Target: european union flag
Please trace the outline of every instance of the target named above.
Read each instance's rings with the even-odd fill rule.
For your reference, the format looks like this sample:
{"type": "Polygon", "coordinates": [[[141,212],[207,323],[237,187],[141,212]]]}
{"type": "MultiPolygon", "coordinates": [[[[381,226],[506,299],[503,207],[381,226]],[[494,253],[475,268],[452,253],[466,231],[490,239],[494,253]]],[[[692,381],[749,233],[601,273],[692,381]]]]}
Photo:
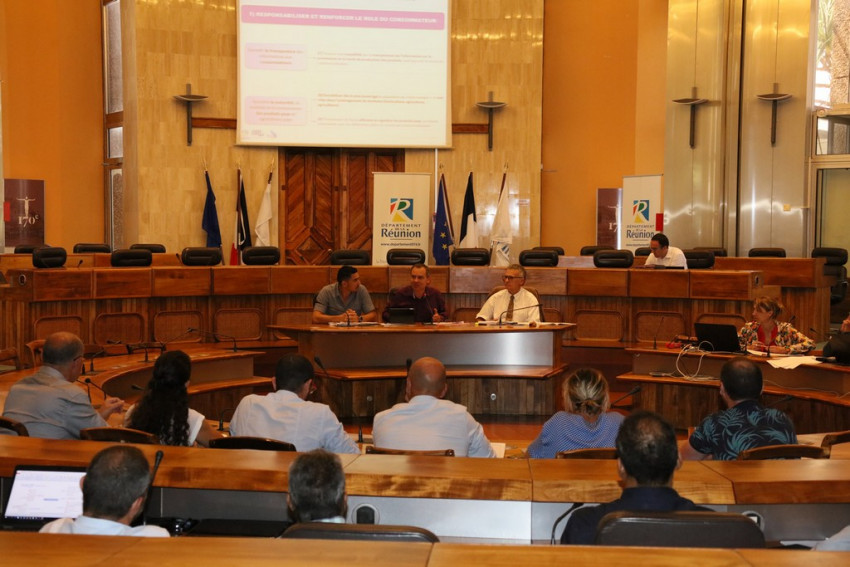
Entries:
{"type": "Polygon", "coordinates": [[[441,175],[439,184],[432,250],[432,256],[436,265],[449,265],[449,247],[453,245],[453,232],[449,210],[444,177],[445,176],[441,175]]]}
{"type": "Polygon", "coordinates": [[[207,234],[206,247],[221,247],[221,236],[217,213],[216,203],[216,199],[212,189],[209,173],[205,169],[205,175],[207,187],[207,191],[202,222],[202,228],[207,234]]]}

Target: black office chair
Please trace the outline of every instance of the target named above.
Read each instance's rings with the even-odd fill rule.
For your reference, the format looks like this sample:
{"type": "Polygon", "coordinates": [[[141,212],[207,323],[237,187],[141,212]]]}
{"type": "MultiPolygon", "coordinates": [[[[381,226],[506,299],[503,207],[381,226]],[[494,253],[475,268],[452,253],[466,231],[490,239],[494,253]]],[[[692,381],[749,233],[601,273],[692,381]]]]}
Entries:
{"type": "Polygon", "coordinates": [[[587,448],[583,449],[578,449],[567,451],[561,451],[555,454],[557,459],[603,459],[608,460],[613,459],[617,459],[617,452],[615,448],[587,448]]]}
{"type": "Polygon", "coordinates": [[[556,267],[558,264],[558,255],[556,251],[552,250],[544,250],[532,249],[520,251],[519,260],[520,265],[532,267],[556,267]]]}
{"type": "Polygon", "coordinates": [[[272,451],[294,452],[297,448],[291,443],[266,438],[245,436],[232,436],[213,439],[209,441],[209,448],[222,449],[246,449],[272,451]]]}
{"type": "Polygon", "coordinates": [[[135,243],[130,246],[130,249],[143,249],[148,250],[152,253],[166,253],[166,249],[165,245],[156,243],[135,243]]]}
{"type": "Polygon", "coordinates": [[[111,248],[108,244],[102,243],[76,243],[73,248],[73,253],[109,253],[113,250],[111,248]]]}
{"type": "Polygon", "coordinates": [[[242,262],[246,265],[274,265],[279,263],[281,255],[279,248],[274,246],[250,246],[243,249],[242,254],[242,262]]]}
{"type": "Polygon", "coordinates": [[[535,246],[532,250],[551,250],[556,252],[560,256],[566,255],[565,254],[564,248],[559,246],[535,246]]]}
{"type": "Polygon", "coordinates": [[[715,256],[713,252],[709,250],[698,250],[695,249],[691,250],[684,250],[683,252],[686,258],[688,269],[708,269],[713,267],[715,262],[715,256]]]}
{"type": "Polygon", "coordinates": [[[718,247],[707,247],[700,246],[692,248],[695,250],[705,250],[712,251],[715,257],[726,257],[728,256],[726,248],[718,247]]]}
{"type": "Polygon", "coordinates": [[[80,430],[80,438],[83,440],[119,443],[152,444],[159,444],[159,440],[156,435],[136,429],[119,427],[94,427],[80,430]]]}
{"type": "Polygon", "coordinates": [[[385,525],[375,524],[343,524],[315,522],[297,523],[289,527],[281,536],[282,538],[295,539],[349,540],[435,543],[439,543],[439,538],[429,530],[412,526],[385,525]]]}
{"type": "Polygon", "coordinates": [[[22,423],[16,420],[9,418],[0,416],[0,429],[10,432],[14,432],[17,436],[24,437],[28,437],[29,435],[26,426],[22,423]]]}
{"type": "Polygon", "coordinates": [[[628,512],[620,511],[610,513],[604,516],[598,525],[595,543],[601,545],[626,546],[667,547],[746,548],[765,548],[765,536],[756,523],[741,514],[696,511],[658,512],[628,512]]]}
{"type": "Polygon", "coordinates": [[[212,247],[188,247],[183,249],[180,258],[183,265],[190,266],[213,266],[221,264],[222,260],[222,253],[220,248],[212,247]]]}
{"type": "Polygon", "coordinates": [[[636,258],[639,257],[648,257],[651,253],[651,248],[649,247],[639,247],[634,251],[634,255],[636,258]]]}
{"type": "Polygon", "coordinates": [[[597,251],[606,250],[614,250],[613,246],[601,245],[590,245],[584,246],[580,249],[580,256],[593,256],[597,251]]]}
{"type": "Polygon", "coordinates": [[[386,258],[388,265],[407,265],[424,264],[426,260],[426,256],[423,250],[415,248],[395,248],[387,251],[386,258]]]}
{"type": "Polygon", "coordinates": [[[112,267],[146,267],[152,265],[152,254],[150,250],[144,249],[120,249],[112,252],[110,260],[112,267]]]}
{"type": "Polygon", "coordinates": [[[482,248],[455,248],[451,254],[451,264],[459,266],[488,266],[490,263],[490,253],[488,249],[482,248]]]}
{"type": "Polygon", "coordinates": [[[432,450],[402,450],[376,447],[371,445],[367,445],[365,450],[365,454],[388,455],[428,456],[454,457],[455,453],[453,449],[432,450]]]}
{"type": "Polygon", "coordinates": [[[334,250],[330,256],[330,265],[371,265],[371,256],[369,251],[365,250],[334,250]]]}
{"type": "Polygon", "coordinates": [[[842,248],[822,247],[817,247],[812,250],[811,255],[812,258],[822,257],[826,259],[823,272],[826,276],[835,276],[837,280],[836,284],[830,287],[830,304],[835,305],[842,302],[845,298],[848,284],[847,279],[847,270],[845,266],[848,259],[848,251],[842,248]]]}
{"type": "Polygon", "coordinates": [[[769,257],[786,258],[786,252],[784,248],[772,247],[766,247],[764,248],[754,248],[750,249],[748,253],[748,257],[769,257]]]}
{"type": "Polygon", "coordinates": [[[622,250],[604,249],[596,251],[593,255],[594,266],[601,268],[630,268],[634,262],[634,256],[630,250],[622,250]]]}
{"type": "Polygon", "coordinates": [[[23,244],[15,246],[14,250],[14,254],[30,254],[38,248],[48,246],[43,244],[23,244]]]}
{"type": "Polygon", "coordinates": [[[67,258],[67,254],[65,249],[61,247],[43,247],[35,249],[32,253],[32,262],[34,267],[39,268],[58,268],[64,266],[67,258]]]}

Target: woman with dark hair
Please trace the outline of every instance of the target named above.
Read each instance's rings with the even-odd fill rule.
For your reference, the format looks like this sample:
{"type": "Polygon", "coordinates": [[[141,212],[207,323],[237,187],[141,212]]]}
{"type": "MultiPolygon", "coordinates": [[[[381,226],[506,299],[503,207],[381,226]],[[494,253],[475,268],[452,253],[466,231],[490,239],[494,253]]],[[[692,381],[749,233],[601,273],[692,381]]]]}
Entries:
{"type": "Polygon", "coordinates": [[[203,415],[188,407],[188,396],[187,389],[191,372],[191,360],[185,352],[178,350],[163,353],[156,361],[153,368],[153,374],[140,401],[128,410],[124,420],[124,426],[148,432],[158,436],[161,444],[168,445],[191,446],[196,443],[203,446],[208,446],[209,440],[222,436],[207,423],[203,415]]]}
{"type": "Polygon", "coordinates": [[[608,383],[602,373],[594,369],[585,368],[575,371],[564,384],[564,410],[557,413],[545,423],[539,436],[529,445],[527,453],[530,458],[555,458],[557,452],[588,448],[613,448],[622,422],[624,418],[620,413],[608,411],[610,406],[608,383]]]}
{"type": "Polygon", "coordinates": [[[755,299],[752,314],[752,321],[746,323],[740,330],[740,338],[743,348],[779,354],[801,354],[813,349],[815,345],[814,341],[793,327],[790,323],[777,321],[784,308],[777,299],[767,296],[762,296],[755,299]]]}

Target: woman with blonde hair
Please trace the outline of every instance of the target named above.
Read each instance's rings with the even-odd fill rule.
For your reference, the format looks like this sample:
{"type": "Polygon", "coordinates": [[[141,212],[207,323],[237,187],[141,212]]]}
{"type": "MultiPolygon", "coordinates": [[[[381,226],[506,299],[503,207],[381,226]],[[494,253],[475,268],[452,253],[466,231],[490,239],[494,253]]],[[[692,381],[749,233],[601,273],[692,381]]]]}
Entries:
{"type": "Polygon", "coordinates": [[[767,296],[762,296],[755,299],[753,306],[752,316],[753,320],[745,324],[740,331],[742,348],[779,354],[804,353],[814,348],[814,341],[798,331],[790,323],[777,321],[784,308],[777,299],[767,296]]]}
{"type": "Polygon", "coordinates": [[[564,387],[564,410],[557,413],[545,423],[539,436],[529,445],[527,453],[530,458],[554,458],[558,452],[587,448],[601,448],[614,447],[617,435],[624,416],[616,412],[608,412],[610,404],[608,384],[602,373],[594,369],[584,368],[576,371],[566,380],[564,387]]]}

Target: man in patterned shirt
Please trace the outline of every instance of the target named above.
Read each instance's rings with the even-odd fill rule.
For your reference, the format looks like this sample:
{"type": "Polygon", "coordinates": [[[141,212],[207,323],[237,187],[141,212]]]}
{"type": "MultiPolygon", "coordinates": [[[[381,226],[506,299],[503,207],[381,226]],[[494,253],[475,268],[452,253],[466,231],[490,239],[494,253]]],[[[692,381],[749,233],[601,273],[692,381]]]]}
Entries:
{"type": "Polygon", "coordinates": [[[741,451],[763,446],[785,444],[797,444],[797,439],[793,425],[787,415],[776,409],[762,407],[758,402],[763,386],[762,374],[759,366],[742,356],[727,361],[721,369],[721,378],[720,394],[729,409],[711,415],[704,419],[687,441],[682,443],[681,452],[683,458],[699,460],[711,457],[716,460],[735,460],[741,451]]]}

